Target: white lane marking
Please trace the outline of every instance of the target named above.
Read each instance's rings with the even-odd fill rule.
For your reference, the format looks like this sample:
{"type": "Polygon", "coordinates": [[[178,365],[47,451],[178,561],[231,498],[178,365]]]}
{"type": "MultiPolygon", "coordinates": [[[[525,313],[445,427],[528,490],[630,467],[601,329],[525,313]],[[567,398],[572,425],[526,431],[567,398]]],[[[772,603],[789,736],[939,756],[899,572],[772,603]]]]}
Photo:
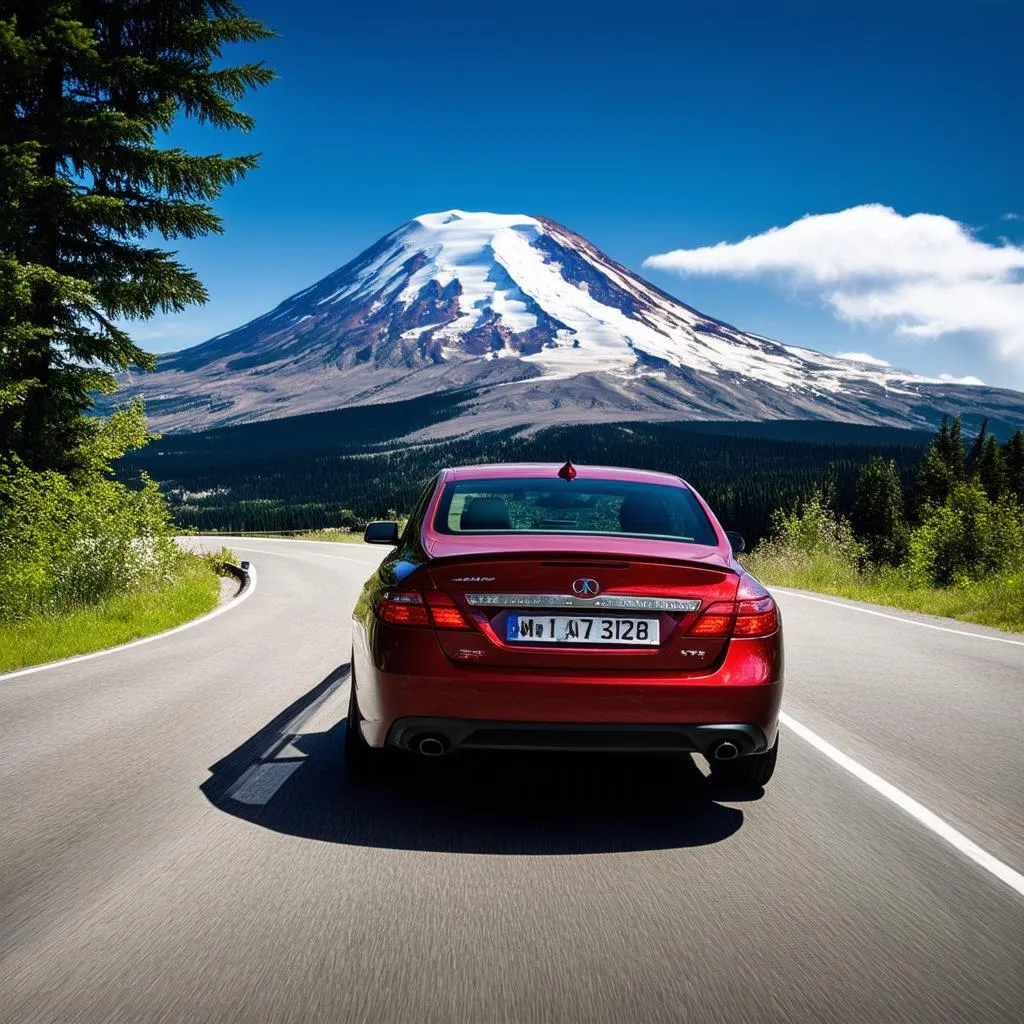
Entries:
{"type": "Polygon", "coordinates": [[[785,713],[780,713],[780,722],[824,755],[890,801],[975,863],[1009,886],[1020,895],[1024,895],[1024,876],[986,851],[920,803],[849,756],[785,713]]]}
{"type": "MultiPolygon", "coordinates": [[[[374,567],[379,563],[373,563],[358,559],[346,556],[332,555],[317,551],[307,551],[306,554],[314,557],[345,561],[369,567],[374,567]]],[[[279,551],[268,551],[264,549],[259,549],[241,546],[232,544],[232,550],[244,551],[254,553],[258,553],[272,556],[281,557],[282,553],[279,551]]],[[[297,557],[294,555],[283,555],[283,557],[297,557]]]]}
{"type": "Polygon", "coordinates": [[[972,632],[915,620],[896,615],[860,607],[856,605],[810,595],[780,587],[770,587],[772,591],[807,600],[831,605],[864,614],[872,615],[924,628],[980,639],[1004,643],[1024,647],[1024,641],[1010,638],[972,632]]]}
{"type": "Polygon", "coordinates": [[[348,678],[350,671],[348,665],[331,673],[320,686],[327,686],[313,701],[280,727],[280,731],[255,761],[214,801],[233,800],[255,806],[264,806],[308,757],[292,745],[303,729],[313,720],[334,694],[338,692],[342,681],[348,678]]]}
{"type": "Polygon", "coordinates": [[[249,584],[239,596],[198,618],[168,630],[109,648],[60,660],[0,674],[0,682],[47,670],[60,668],[81,662],[117,653],[162,639],[199,625],[237,607],[246,601],[256,589],[257,577],[255,567],[249,566],[249,584]]]}
{"type": "Polygon", "coordinates": [[[287,761],[274,761],[250,766],[235,785],[225,795],[224,799],[229,799],[253,806],[265,806],[301,764],[304,758],[287,761]]]}

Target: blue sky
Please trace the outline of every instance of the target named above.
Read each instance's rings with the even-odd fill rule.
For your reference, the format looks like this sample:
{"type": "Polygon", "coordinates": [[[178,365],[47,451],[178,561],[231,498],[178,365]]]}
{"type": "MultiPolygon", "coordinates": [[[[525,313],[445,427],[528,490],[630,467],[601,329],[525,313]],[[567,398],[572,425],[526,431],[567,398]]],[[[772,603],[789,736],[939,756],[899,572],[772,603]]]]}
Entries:
{"type": "MultiPolygon", "coordinates": [[[[419,213],[452,208],[541,214],[562,222],[620,261],[700,310],[749,330],[830,352],[866,352],[917,372],[977,376],[990,383],[1024,388],[1024,337],[1013,328],[1023,286],[1017,260],[988,271],[992,247],[1024,247],[1024,208],[1024,132],[1022,128],[1024,5],[1010,0],[760,3],[741,1],[618,4],[562,2],[341,4],[310,0],[251,0],[243,5],[278,31],[280,37],[257,48],[280,79],[243,103],[259,124],[249,138],[182,126],[174,141],[201,149],[263,152],[261,168],[218,202],[227,234],[179,246],[210,289],[210,304],[139,326],[135,335],[154,352],[181,348],[243,323],[347,261],[386,232],[419,213]],[[892,299],[892,284],[907,285],[907,267],[853,268],[857,281],[809,279],[807,261],[848,243],[831,219],[811,222],[819,236],[789,260],[750,264],[745,251],[712,266],[700,256],[683,258],[684,272],[641,267],[651,255],[736,242],[811,215],[830,214],[878,203],[894,212],[877,224],[916,238],[919,212],[941,218],[922,222],[927,249],[951,245],[915,301],[944,294],[955,307],[926,329],[907,295],[892,299]],[[962,257],[971,266],[951,272],[962,292],[948,289],[949,266],[962,257]],[[973,319],[978,304],[998,311],[973,319]]],[[[890,248],[866,228],[861,244],[877,251],[890,248]]],[[[843,230],[863,230],[848,216],[843,230]]]]}

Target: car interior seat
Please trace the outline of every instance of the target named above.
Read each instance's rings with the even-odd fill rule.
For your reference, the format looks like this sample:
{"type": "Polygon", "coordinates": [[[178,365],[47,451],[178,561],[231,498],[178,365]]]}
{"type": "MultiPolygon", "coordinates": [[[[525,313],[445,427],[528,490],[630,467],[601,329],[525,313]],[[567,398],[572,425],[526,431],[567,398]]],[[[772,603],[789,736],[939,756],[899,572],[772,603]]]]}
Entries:
{"type": "Polygon", "coordinates": [[[673,535],[673,531],[671,519],[663,504],[659,501],[645,497],[631,496],[624,500],[619,511],[620,528],[623,533],[639,534],[673,535]]]}
{"type": "Polygon", "coordinates": [[[511,518],[506,503],[502,498],[494,497],[478,496],[470,499],[462,511],[460,519],[460,530],[466,531],[479,530],[512,530],[511,518]]]}

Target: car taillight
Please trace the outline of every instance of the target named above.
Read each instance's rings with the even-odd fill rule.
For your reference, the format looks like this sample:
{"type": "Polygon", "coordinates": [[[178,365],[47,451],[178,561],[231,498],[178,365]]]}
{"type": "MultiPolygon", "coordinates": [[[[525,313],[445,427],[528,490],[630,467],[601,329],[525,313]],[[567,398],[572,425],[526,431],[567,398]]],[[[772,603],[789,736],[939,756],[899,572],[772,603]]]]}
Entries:
{"type": "Polygon", "coordinates": [[[770,635],[778,629],[778,617],[775,604],[770,595],[755,599],[737,601],[737,615],[733,630],[733,636],[742,637],[758,637],[770,635]]]}
{"type": "Polygon", "coordinates": [[[766,594],[758,597],[731,602],[718,602],[710,605],[689,631],[690,635],[727,638],[731,636],[748,638],[768,636],[778,630],[778,616],[775,604],[771,597],[766,594]]]}
{"type": "Polygon", "coordinates": [[[435,627],[441,629],[458,629],[465,630],[471,628],[452,597],[446,594],[438,592],[431,592],[426,595],[427,604],[435,627]]]}
{"type": "Polygon", "coordinates": [[[690,630],[691,635],[727,637],[735,614],[734,602],[720,602],[711,604],[690,630]]]}
{"type": "Polygon", "coordinates": [[[424,605],[422,595],[414,592],[397,592],[389,591],[384,594],[378,603],[377,612],[382,621],[392,625],[413,626],[426,626],[430,625],[426,607],[424,605]]]}
{"type": "Polygon", "coordinates": [[[390,591],[385,593],[378,603],[377,612],[382,621],[392,625],[409,626],[427,626],[432,625],[440,629],[471,629],[462,613],[449,595],[433,592],[428,593],[425,600],[422,594],[412,591],[390,591]]]}

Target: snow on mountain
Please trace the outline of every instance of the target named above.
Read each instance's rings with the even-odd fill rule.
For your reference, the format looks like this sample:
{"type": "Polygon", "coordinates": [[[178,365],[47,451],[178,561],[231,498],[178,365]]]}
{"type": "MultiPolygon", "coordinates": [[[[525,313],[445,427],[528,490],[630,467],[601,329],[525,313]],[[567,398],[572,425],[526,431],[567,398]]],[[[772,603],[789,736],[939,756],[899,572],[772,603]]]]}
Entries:
{"type": "Polygon", "coordinates": [[[748,333],[696,312],[613,261],[580,236],[546,218],[453,211],[421,215],[386,236],[347,265],[240,328],[160,360],[156,374],[128,379],[126,392],[144,394],[153,424],[162,430],[191,429],[472,388],[475,398],[462,412],[462,428],[601,418],[824,418],[912,425],[979,400],[993,416],[1024,414],[1024,396],[992,389],[963,388],[871,363],[829,356],[748,333]]]}

